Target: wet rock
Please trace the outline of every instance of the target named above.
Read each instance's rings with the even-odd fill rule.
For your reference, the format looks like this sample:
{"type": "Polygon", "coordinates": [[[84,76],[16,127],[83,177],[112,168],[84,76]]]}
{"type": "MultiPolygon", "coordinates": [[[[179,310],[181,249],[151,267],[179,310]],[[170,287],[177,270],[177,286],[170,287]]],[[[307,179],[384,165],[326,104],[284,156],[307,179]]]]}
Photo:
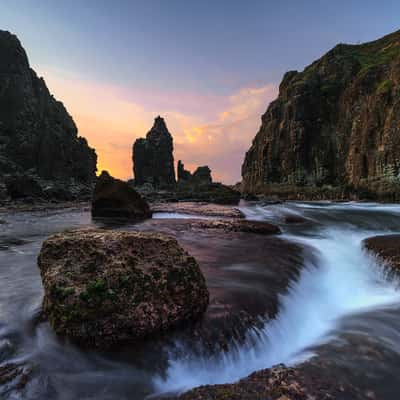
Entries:
{"type": "Polygon", "coordinates": [[[12,363],[8,363],[0,366],[0,396],[1,394],[5,395],[3,389],[11,390],[11,387],[16,389],[19,391],[25,388],[28,382],[31,371],[25,367],[12,363]],[[6,385],[10,385],[7,389],[6,385]]]}
{"type": "Polygon", "coordinates": [[[329,400],[333,399],[340,400],[357,400],[366,399],[365,394],[355,388],[350,384],[339,382],[333,377],[326,378],[321,376],[316,370],[312,371],[308,371],[302,368],[290,368],[283,365],[279,365],[269,369],[267,369],[256,372],[234,384],[209,385],[200,387],[192,390],[178,397],[179,400],[292,400],[310,400],[314,399],[323,400],[329,400]]]}
{"type": "Polygon", "coordinates": [[[245,158],[242,168],[243,193],[274,195],[289,199],[310,199],[314,200],[329,199],[366,199],[396,201],[400,199],[399,155],[400,147],[399,132],[400,118],[398,110],[400,106],[400,30],[378,40],[360,45],[339,44],[318,60],[307,67],[302,72],[292,71],[285,74],[279,88],[279,97],[270,104],[262,119],[260,128],[245,158]]]}
{"type": "Polygon", "coordinates": [[[45,293],[43,303],[43,310],[55,332],[78,343],[94,347],[108,347],[157,334],[186,321],[198,318],[207,308],[209,297],[204,278],[195,259],[182,249],[174,238],[158,233],[131,232],[92,230],[74,230],[54,235],[44,242],[38,260],[45,293]]]}
{"type": "Polygon", "coordinates": [[[146,201],[142,198],[140,194],[127,183],[112,177],[105,171],[103,171],[96,183],[93,196],[91,213],[93,217],[104,218],[113,218],[136,219],[146,218],[151,216],[150,208],[146,201]]]}
{"type": "Polygon", "coordinates": [[[301,224],[307,222],[307,221],[308,220],[300,215],[292,214],[288,214],[284,216],[284,222],[287,224],[301,224]]]}
{"type": "Polygon", "coordinates": [[[228,205],[212,204],[208,203],[196,202],[175,202],[171,203],[157,203],[150,205],[153,212],[175,213],[188,214],[199,216],[210,217],[239,218],[243,218],[243,215],[238,208],[228,205]]]}
{"type": "Polygon", "coordinates": [[[192,228],[203,230],[206,229],[214,229],[221,230],[227,232],[242,232],[258,234],[265,235],[278,234],[282,233],[279,227],[275,225],[266,222],[258,221],[250,221],[242,219],[240,220],[210,220],[204,221],[200,220],[191,222],[192,228]]]}
{"type": "Polygon", "coordinates": [[[275,235],[256,235],[251,233],[202,228],[198,220],[182,219],[169,220],[161,219],[150,219],[134,226],[138,231],[162,232],[175,237],[183,248],[195,257],[205,277],[210,294],[210,304],[205,314],[196,322],[180,329],[171,336],[172,346],[177,338],[180,343],[187,343],[192,352],[198,350],[201,356],[227,350],[232,343],[243,343],[249,329],[256,327],[261,328],[268,320],[276,317],[280,296],[286,293],[290,283],[297,279],[304,262],[304,251],[302,247],[281,239],[275,235]]]}
{"type": "Polygon", "coordinates": [[[142,138],[136,140],[134,144],[132,158],[134,166],[135,185],[140,186],[149,183],[158,188],[173,186],[176,183],[175,174],[173,152],[173,139],[169,131],[163,118],[159,116],[155,119],[153,126],[146,136],[146,139],[142,138]]]}
{"type": "Polygon", "coordinates": [[[7,188],[10,196],[14,198],[41,197],[42,193],[39,180],[55,181],[72,179],[78,183],[90,186],[95,178],[97,157],[95,151],[89,147],[86,139],[78,136],[77,127],[61,102],[57,101],[50,93],[43,78],[39,78],[30,67],[26,53],[17,37],[9,32],[0,30],[0,177],[8,176],[7,188]]]}
{"type": "Polygon", "coordinates": [[[397,274],[400,273],[400,235],[396,234],[391,235],[386,235],[371,237],[364,240],[364,245],[366,249],[372,252],[383,260],[390,269],[397,274]]]}

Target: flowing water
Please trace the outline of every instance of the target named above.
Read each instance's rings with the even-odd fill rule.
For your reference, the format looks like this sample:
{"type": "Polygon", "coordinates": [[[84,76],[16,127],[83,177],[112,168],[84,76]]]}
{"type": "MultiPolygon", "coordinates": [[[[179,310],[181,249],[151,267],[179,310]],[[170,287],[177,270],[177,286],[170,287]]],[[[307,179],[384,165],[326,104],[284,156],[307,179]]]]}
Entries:
{"type": "MultiPolygon", "coordinates": [[[[314,357],[320,357],[332,362],[338,375],[343,374],[377,393],[380,399],[396,399],[400,389],[400,383],[397,378],[400,372],[400,292],[398,282],[387,277],[381,262],[363,250],[361,240],[372,235],[400,232],[400,206],[368,203],[286,203],[282,205],[265,205],[258,203],[243,205],[242,210],[248,219],[282,223],[282,217],[288,213],[300,215],[308,219],[306,224],[283,225],[283,238],[306,248],[303,268],[299,278],[280,299],[279,313],[274,320],[265,322],[263,328],[249,331],[246,342],[239,345],[232,344],[228,352],[202,358],[187,348],[178,354],[166,351],[167,360],[160,360],[158,351],[125,352],[121,354],[101,354],[80,349],[55,337],[47,323],[37,323],[43,293],[36,258],[43,240],[50,234],[66,228],[92,224],[88,212],[21,213],[4,215],[7,224],[0,225],[0,363],[15,362],[33,369],[26,390],[19,393],[11,384],[0,386],[0,394],[3,398],[52,399],[143,399],[150,395],[168,392],[180,392],[199,385],[233,382],[257,370],[281,363],[295,364],[314,357]]],[[[172,214],[161,215],[155,217],[180,217],[172,214]]]]}

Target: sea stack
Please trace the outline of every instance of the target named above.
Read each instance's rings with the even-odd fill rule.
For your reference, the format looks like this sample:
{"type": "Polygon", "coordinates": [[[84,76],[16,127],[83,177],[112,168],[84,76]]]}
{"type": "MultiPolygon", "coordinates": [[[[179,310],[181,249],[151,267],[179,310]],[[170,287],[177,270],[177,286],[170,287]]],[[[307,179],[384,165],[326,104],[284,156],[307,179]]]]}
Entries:
{"type": "Polygon", "coordinates": [[[147,134],[145,139],[141,138],[136,140],[133,146],[133,154],[132,156],[134,168],[135,185],[140,186],[148,183],[157,188],[170,187],[176,183],[175,174],[173,152],[173,138],[169,131],[163,118],[159,116],[155,120],[152,128],[147,134]]]}
{"type": "MultiPolygon", "coordinates": [[[[0,186],[7,189],[3,197],[17,198],[24,197],[64,197],[73,196],[72,190],[79,198],[78,187],[91,187],[95,177],[97,157],[94,149],[90,148],[85,138],[78,136],[77,127],[61,102],[57,101],[50,93],[43,78],[39,78],[30,67],[26,53],[17,37],[7,31],[0,31],[0,186]]],[[[85,192],[90,196],[90,189],[85,192]]]]}
{"type": "Polygon", "coordinates": [[[280,86],[278,99],[271,104],[262,118],[262,125],[246,155],[242,170],[244,193],[275,195],[291,199],[356,198],[367,198],[377,200],[400,201],[400,30],[376,41],[359,45],[338,45],[302,72],[293,71],[286,73],[280,86]]]}

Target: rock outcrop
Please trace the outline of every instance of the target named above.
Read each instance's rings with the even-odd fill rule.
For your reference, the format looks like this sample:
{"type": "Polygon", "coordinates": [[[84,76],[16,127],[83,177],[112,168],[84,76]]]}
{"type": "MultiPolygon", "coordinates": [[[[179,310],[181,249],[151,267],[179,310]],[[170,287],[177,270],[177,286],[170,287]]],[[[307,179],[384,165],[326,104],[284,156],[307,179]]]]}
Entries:
{"type": "MultiPolygon", "coordinates": [[[[333,399],[342,400],[363,400],[368,398],[374,399],[373,393],[366,393],[344,381],[341,381],[331,375],[319,372],[321,369],[328,370],[330,366],[323,364],[317,367],[304,364],[294,368],[287,367],[283,365],[279,365],[269,369],[258,371],[234,384],[207,385],[196,388],[174,399],[179,400],[292,400],[329,400],[333,399]]],[[[171,397],[165,400],[173,400],[171,397]]]]}
{"type": "Polygon", "coordinates": [[[199,317],[207,308],[209,297],[204,278],[195,259],[182,249],[174,238],[160,233],[130,232],[90,229],[69,231],[53,235],[44,242],[38,259],[44,290],[43,311],[56,333],[69,338],[74,342],[93,347],[108,347],[159,333],[179,324],[199,317]]]}
{"type": "Polygon", "coordinates": [[[184,165],[180,159],[177,165],[178,183],[185,184],[185,183],[198,184],[208,184],[212,183],[211,169],[207,166],[199,166],[192,175],[189,171],[184,168],[184,165]]]}
{"type": "Polygon", "coordinates": [[[286,73],[280,86],[278,99],[271,103],[263,117],[261,127],[246,155],[242,170],[244,193],[278,195],[287,198],[311,199],[334,198],[367,198],[381,200],[400,200],[400,30],[376,41],[360,45],[339,44],[320,59],[309,66],[302,72],[293,71],[286,73]]]}
{"type": "MultiPolygon", "coordinates": [[[[18,183],[9,183],[15,180],[35,181],[42,189],[57,182],[62,182],[63,188],[75,187],[78,197],[80,186],[91,186],[95,178],[97,157],[95,151],[89,147],[85,138],[78,137],[76,125],[62,104],[51,95],[43,79],[38,77],[34,71],[30,68],[27,56],[17,37],[6,31],[0,31],[0,182],[0,186],[4,185],[3,177],[6,181],[5,185],[12,185],[12,190],[7,194],[1,192],[3,199],[7,197],[16,198],[27,196],[19,189],[15,190],[18,183]]],[[[35,189],[34,195],[40,192],[35,189]]]]}
{"type": "Polygon", "coordinates": [[[383,235],[371,237],[366,239],[363,244],[365,248],[383,260],[388,268],[394,273],[399,274],[400,272],[400,234],[391,234],[389,235],[383,235]]]}
{"type": "Polygon", "coordinates": [[[135,185],[140,186],[149,183],[157,188],[169,187],[176,183],[174,166],[173,151],[173,139],[165,123],[164,119],[159,116],[155,119],[152,129],[147,134],[146,139],[142,138],[136,140],[133,146],[133,160],[135,181],[135,185]]]}
{"type": "Polygon", "coordinates": [[[127,183],[112,177],[104,170],[97,180],[93,195],[91,212],[93,217],[104,218],[144,219],[151,216],[151,212],[148,203],[144,200],[140,194],[127,183]]]}
{"type": "Polygon", "coordinates": [[[192,177],[192,175],[190,171],[186,170],[182,161],[180,159],[177,164],[177,178],[178,182],[183,182],[190,181],[192,177]]]}

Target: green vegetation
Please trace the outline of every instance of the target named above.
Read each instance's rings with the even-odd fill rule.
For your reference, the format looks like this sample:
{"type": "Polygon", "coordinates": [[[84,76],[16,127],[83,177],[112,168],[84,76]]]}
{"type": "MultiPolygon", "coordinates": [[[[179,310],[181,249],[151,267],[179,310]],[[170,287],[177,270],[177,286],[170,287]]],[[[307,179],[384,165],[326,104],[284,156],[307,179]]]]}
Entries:
{"type": "Polygon", "coordinates": [[[384,94],[390,92],[391,88],[392,90],[393,82],[390,80],[385,80],[379,84],[377,88],[377,94],[384,94]]]}

